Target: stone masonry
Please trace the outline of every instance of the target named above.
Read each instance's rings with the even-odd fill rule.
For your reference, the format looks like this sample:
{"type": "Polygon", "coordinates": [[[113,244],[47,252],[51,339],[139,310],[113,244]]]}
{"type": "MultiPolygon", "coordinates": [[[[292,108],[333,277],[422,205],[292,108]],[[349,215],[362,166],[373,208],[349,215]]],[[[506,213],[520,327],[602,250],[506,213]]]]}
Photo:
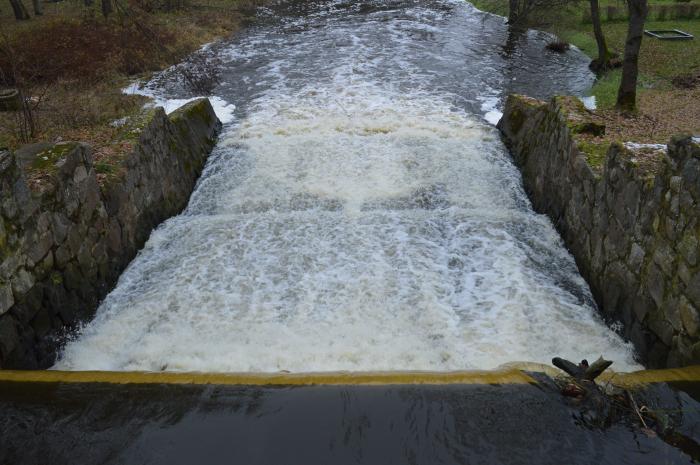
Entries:
{"type": "Polygon", "coordinates": [[[600,309],[609,322],[618,321],[623,324],[625,336],[633,342],[642,361],[650,367],[669,367],[700,363],[700,196],[700,146],[689,136],[674,137],[669,143],[666,151],[653,156],[628,149],[620,143],[612,143],[601,161],[580,149],[582,135],[600,134],[604,130],[576,98],[556,97],[547,103],[514,94],[508,98],[503,118],[498,125],[523,176],[524,185],[536,211],[545,213],[550,217],[576,260],[580,271],[589,284],[600,309]]]}
{"type": "Polygon", "coordinates": [[[220,124],[208,100],[199,98],[167,116],[161,107],[144,114],[136,127],[129,128],[125,137],[133,139],[133,148],[114,166],[93,163],[90,146],[78,143],[43,144],[24,148],[14,153],[0,151],[0,368],[41,368],[50,366],[55,358],[61,335],[81,322],[91,318],[99,303],[114,286],[120,274],[147,240],[153,227],[184,209],[214,143],[220,124]]]}

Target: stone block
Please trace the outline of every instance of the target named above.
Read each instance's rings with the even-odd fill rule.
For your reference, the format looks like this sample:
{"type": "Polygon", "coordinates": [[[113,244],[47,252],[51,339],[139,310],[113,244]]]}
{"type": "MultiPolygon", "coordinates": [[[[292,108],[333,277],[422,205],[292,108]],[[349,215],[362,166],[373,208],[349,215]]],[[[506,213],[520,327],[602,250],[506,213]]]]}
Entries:
{"type": "Polygon", "coordinates": [[[21,300],[24,296],[34,284],[35,280],[32,274],[22,267],[13,277],[11,281],[14,297],[16,301],[21,300]]]}
{"type": "Polygon", "coordinates": [[[690,266],[694,266],[698,264],[698,260],[700,256],[700,242],[696,233],[692,230],[688,230],[683,236],[680,242],[676,247],[684,259],[690,266]]]}
{"type": "Polygon", "coordinates": [[[36,335],[41,338],[45,336],[51,331],[52,327],[52,323],[49,314],[48,310],[44,308],[39,311],[34,317],[30,323],[36,335]]]}
{"type": "Polygon", "coordinates": [[[1,315],[8,311],[14,304],[14,297],[12,291],[11,285],[8,283],[0,283],[0,315],[1,315]]]}
{"type": "Polygon", "coordinates": [[[674,334],[674,330],[671,324],[662,318],[653,318],[649,320],[649,327],[659,338],[665,345],[670,347],[672,343],[672,339],[674,334]]]}
{"type": "Polygon", "coordinates": [[[690,336],[694,337],[698,336],[700,332],[700,314],[697,309],[682,295],[680,299],[679,312],[685,332],[690,336]]]}
{"type": "Polygon", "coordinates": [[[675,255],[672,249],[667,242],[659,242],[652,256],[654,263],[658,265],[667,277],[673,277],[675,270],[675,255]]]}
{"type": "Polygon", "coordinates": [[[638,273],[644,263],[645,253],[639,244],[633,243],[631,246],[629,255],[627,260],[627,264],[633,272],[638,273]]]}
{"type": "Polygon", "coordinates": [[[682,324],[679,306],[679,301],[677,297],[672,296],[668,296],[665,300],[661,309],[662,310],[664,319],[674,328],[674,332],[680,332],[683,328],[683,324],[682,324]]]}
{"type": "Polygon", "coordinates": [[[633,309],[636,316],[636,320],[641,323],[644,323],[648,315],[654,313],[657,309],[657,307],[651,298],[647,296],[646,292],[638,292],[638,294],[634,296],[633,301],[633,309]]]}
{"type": "Polygon", "coordinates": [[[657,307],[661,307],[664,298],[665,286],[665,280],[660,268],[655,264],[652,263],[649,267],[649,270],[647,275],[646,286],[647,290],[657,306],[657,307]]]}
{"type": "Polygon", "coordinates": [[[5,368],[3,362],[20,344],[19,336],[14,319],[8,314],[0,316],[0,369],[5,368]]]}
{"type": "Polygon", "coordinates": [[[690,282],[686,288],[685,294],[689,299],[696,307],[700,307],[700,272],[696,272],[696,274],[691,278],[690,282]]]}
{"type": "Polygon", "coordinates": [[[38,348],[35,340],[64,325],[74,324],[77,317],[89,318],[96,306],[114,284],[119,274],[143,245],[151,231],[162,220],[184,208],[220,125],[207,99],[200,99],[167,117],[162,109],[156,110],[141,134],[140,141],[131,153],[126,154],[124,180],[101,188],[97,183],[89,148],[81,144],[67,143],[54,145],[56,173],[49,191],[33,193],[27,186],[13,155],[0,151],[1,176],[0,181],[0,246],[3,252],[0,267],[0,368],[5,367],[9,356],[13,366],[33,367],[51,360],[44,347],[38,348]],[[181,167],[186,164],[194,169],[185,173],[181,167]],[[182,149],[173,153],[168,149],[174,145],[182,149]],[[8,254],[6,243],[13,248],[8,254]]]}
{"type": "Polygon", "coordinates": [[[696,202],[700,202],[700,160],[692,158],[686,162],[682,168],[681,174],[684,186],[690,193],[696,202]]]}
{"type": "Polygon", "coordinates": [[[56,250],[55,255],[55,260],[56,264],[59,268],[63,268],[73,257],[73,256],[67,243],[65,243],[56,250]]]}

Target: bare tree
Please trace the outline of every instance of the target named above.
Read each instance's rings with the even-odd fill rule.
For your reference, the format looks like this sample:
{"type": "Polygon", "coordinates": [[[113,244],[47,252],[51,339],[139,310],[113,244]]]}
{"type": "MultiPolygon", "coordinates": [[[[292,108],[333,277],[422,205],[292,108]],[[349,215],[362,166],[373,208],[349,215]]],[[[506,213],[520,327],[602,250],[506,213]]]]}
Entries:
{"type": "Polygon", "coordinates": [[[509,0],[508,21],[509,24],[513,25],[517,24],[521,15],[522,11],[522,4],[525,3],[520,0],[509,0]]]}
{"type": "Polygon", "coordinates": [[[592,61],[590,66],[593,71],[602,72],[612,68],[611,60],[613,57],[608,48],[602,28],[601,24],[599,4],[599,0],[590,0],[591,19],[598,50],[598,57],[592,61]]]}
{"type": "Polygon", "coordinates": [[[636,91],[638,75],[638,60],[643,36],[645,20],[648,12],[648,7],[647,0],[627,0],[629,15],[629,22],[622,68],[622,76],[617,98],[616,106],[620,110],[628,112],[633,112],[636,108],[636,91]]]}
{"type": "Polygon", "coordinates": [[[113,11],[113,7],[112,2],[111,0],[101,0],[101,7],[102,13],[105,18],[109,16],[113,11]]]}
{"type": "Polygon", "coordinates": [[[23,83],[16,68],[17,58],[13,47],[8,37],[4,31],[0,30],[0,54],[4,55],[9,66],[0,70],[0,84],[16,88],[18,103],[14,112],[16,121],[16,133],[17,137],[20,141],[25,143],[30,141],[36,134],[36,123],[34,113],[37,104],[33,105],[24,89],[23,83]]]}
{"type": "Polygon", "coordinates": [[[552,19],[551,12],[559,10],[569,5],[576,3],[579,0],[508,0],[508,24],[515,26],[522,27],[530,25],[542,24],[547,21],[552,19]]]}
{"type": "Polygon", "coordinates": [[[28,11],[24,5],[21,0],[10,0],[11,5],[14,13],[15,18],[18,20],[29,20],[30,16],[28,11]]]}

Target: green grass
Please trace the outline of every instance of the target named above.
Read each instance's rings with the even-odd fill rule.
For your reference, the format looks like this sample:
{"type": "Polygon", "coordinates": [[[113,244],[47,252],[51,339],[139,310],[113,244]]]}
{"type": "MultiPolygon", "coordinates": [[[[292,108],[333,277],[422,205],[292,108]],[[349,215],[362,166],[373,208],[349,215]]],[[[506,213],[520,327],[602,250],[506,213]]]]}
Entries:
{"type": "Polygon", "coordinates": [[[574,45],[581,50],[587,55],[592,57],[597,54],[597,47],[594,36],[586,31],[575,29],[562,29],[557,32],[557,34],[561,39],[574,45]]]}
{"type": "MultiPolygon", "coordinates": [[[[639,87],[641,92],[651,88],[664,90],[672,88],[671,81],[676,76],[700,71],[700,18],[691,20],[647,21],[644,29],[680,29],[692,34],[697,38],[689,41],[664,41],[645,36],[642,43],[639,65],[640,76],[639,87]]],[[[588,6],[587,2],[574,7],[579,13],[551,15],[545,19],[549,22],[543,29],[553,32],[563,40],[572,43],[590,57],[595,58],[597,54],[597,47],[590,24],[585,24],[582,20],[582,13],[588,6]]],[[[620,71],[614,71],[597,80],[591,92],[596,98],[599,108],[610,108],[614,105],[620,78],[620,71]]],[[[603,28],[610,50],[622,56],[627,32],[627,21],[603,22],[603,28]]],[[[507,9],[507,3],[502,0],[478,0],[485,7],[497,2],[507,9]]],[[[603,0],[600,6],[613,5],[625,5],[617,0],[603,0]]]]}
{"type": "Polygon", "coordinates": [[[621,73],[618,69],[611,72],[598,79],[591,90],[592,95],[596,96],[596,103],[599,108],[610,108],[615,105],[620,82],[621,77],[621,73]]]}
{"type": "Polygon", "coordinates": [[[470,0],[470,2],[477,8],[481,10],[503,16],[508,16],[508,2],[500,0],[470,0]]]}
{"type": "MultiPolygon", "coordinates": [[[[591,94],[596,97],[596,103],[598,108],[614,108],[621,79],[621,70],[617,69],[609,72],[597,79],[591,90],[591,94]]],[[[651,78],[641,73],[638,77],[638,89],[643,92],[644,89],[653,88],[666,87],[667,82],[651,78]]]]}
{"type": "MultiPolygon", "coordinates": [[[[639,88],[642,92],[646,89],[671,89],[671,81],[675,76],[691,73],[700,69],[700,41],[696,39],[691,41],[663,41],[645,36],[642,43],[639,66],[640,72],[639,88]]],[[[563,39],[575,45],[592,58],[597,55],[597,47],[592,32],[580,23],[566,29],[561,23],[552,29],[563,39]]],[[[610,108],[614,105],[621,72],[617,70],[604,76],[595,83],[592,90],[600,108],[610,108]]],[[[622,55],[624,50],[624,43],[627,32],[627,23],[604,23],[603,27],[610,50],[622,55]]],[[[688,21],[658,22],[647,22],[645,29],[660,29],[672,27],[689,32],[700,38],[700,20],[690,20],[688,21]]]]}
{"type": "Polygon", "coordinates": [[[608,150],[610,146],[610,142],[606,141],[600,142],[596,142],[584,140],[578,140],[578,149],[585,154],[589,165],[595,170],[602,169],[608,150]]]}

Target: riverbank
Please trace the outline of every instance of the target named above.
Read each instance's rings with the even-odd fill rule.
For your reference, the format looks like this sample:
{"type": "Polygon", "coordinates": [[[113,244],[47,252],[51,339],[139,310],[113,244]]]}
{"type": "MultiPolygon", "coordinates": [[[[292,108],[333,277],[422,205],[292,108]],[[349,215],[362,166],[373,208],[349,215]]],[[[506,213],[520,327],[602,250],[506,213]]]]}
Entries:
{"type": "Polygon", "coordinates": [[[106,172],[104,160],[95,163],[91,146],[80,143],[34,144],[25,146],[15,152],[0,151],[0,272],[0,368],[47,368],[52,364],[64,337],[80,323],[91,319],[98,304],[112,288],[124,269],[144,245],[154,227],[182,210],[187,203],[216,139],[220,124],[208,100],[198,99],[167,115],[161,107],[148,111],[120,136],[122,150],[106,172]]]}
{"type": "MultiPolygon", "coordinates": [[[[667,20],[659,21],[659,9],[665,5],[671,9],[673,2],[651,1],[653,12],[645,27],[649,29],[680,29],[695,35],[695,39],[687,41],[663,41],[644,36],[640,55],[640,78],[638,94],[639,114],[621,119],[613,110],[620,78],[620,70],[615,70],[597,80],[590,92],[596,99],[599,117],[606,120],[607,140],[613,139],[648,143],[666,143],[671,136],[680,133],[700,134],[700,108],[697,104],[700,99],[700,16],[694,14],[692,19],[672,19],[672,15],[666,14],[667,20]]],[[[591,24],[585,20],[588,3],[580,3],[540,15],[528,25],[554,34],[564,41],[571,43],[593,59],[597,52],[591,24]]],[[[603,13],[603,27],[610,50],[622,55],[628,22],[617,16],[608,17],[608,7],[619,13],[624,13],[625,5],[606,0],[601,2],[603,13]]],[[[507,15],[507,2],[503,0],[473,0],[473,4],[479,9],[501,15],[507,15]]]]}
{"type": "Polygon", "coordinates": [[[15,149],[25,143],[76,140],[87,143],[94,148],[96,158],[109,158],[113,152],[124,151],[118,144],[125,119],[139,115],[148,98],[140,95],[126,95],[122,91],[130,82],[177,63],[204,44],[234,33],[243,26],[261,0],[206,0],[183,3],[176,9],[150,2],[131,2],[117,7],[115,12],[107,18],[101,17],[99,1],[88,7],[81,2],[64,1],[44,4],[44,14],[25,21],[15,21],[10,9],[3,9],[0,15],[0,68],[5,86],[21,88],[29,100],[36,128],[33,134],[26,134],[15,112],[0,112],[0,148],[15,149]]]}
{"type": "Polygon", "coordinates": [[[593,117],[575,97],[556,97],[548,103],[522,96],[510,95],[499,126],[522,174],[524,185],[535,209],[549,216],[576,260],[579,270],[590,286],[600,310],[610,324],[621,324],[622,334],[633,342],[642,361],[649,367],[670,367],[700,363],[700,250],[699,207],[700,147],[696,140],[686,136],[672,138],[667,147],[644,147],[616,142],[592,148],[589,138],[607,130],[604,123],[593,117]]]}

